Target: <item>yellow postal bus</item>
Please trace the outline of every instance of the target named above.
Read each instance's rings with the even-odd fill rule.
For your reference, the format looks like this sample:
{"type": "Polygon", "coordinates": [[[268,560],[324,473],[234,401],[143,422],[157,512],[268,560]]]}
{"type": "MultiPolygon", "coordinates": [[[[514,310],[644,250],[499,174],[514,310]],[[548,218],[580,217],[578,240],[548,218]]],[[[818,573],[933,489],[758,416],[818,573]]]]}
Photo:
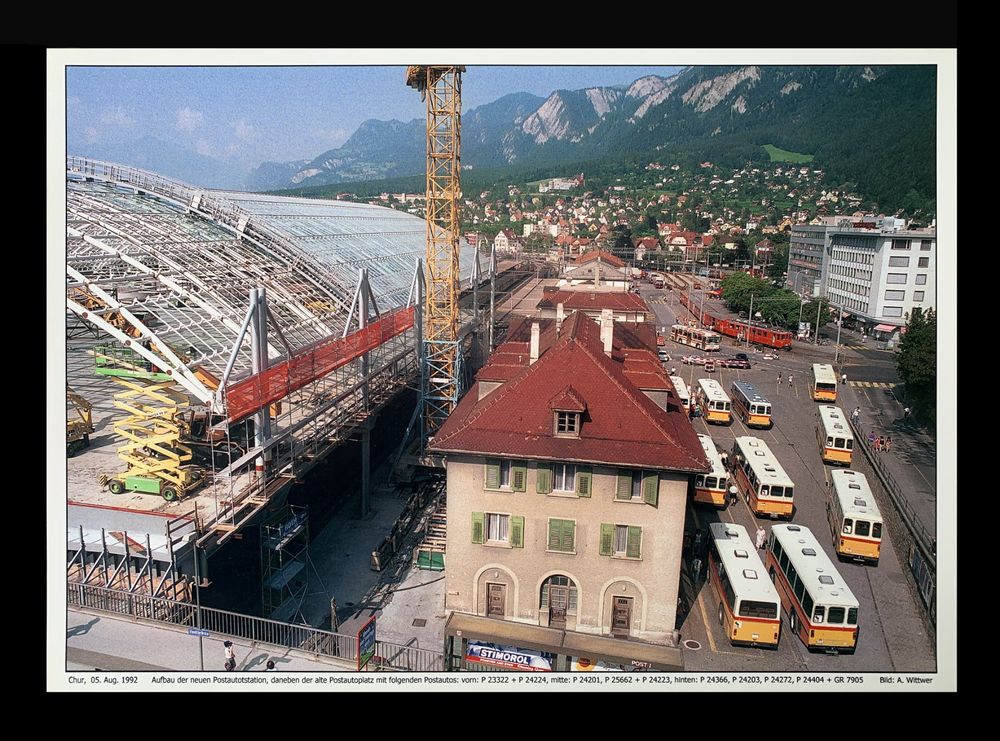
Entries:
{"type": "Polygon", "coordinates": [[[688,411],[690,407],[690,395],[686,384],[680,376],[671,375],[669,377],[677,394],[680,404],[685,411],[688,411]]]}
{"type": "Polygon", "coordinates": [[[709,504],[722,508],[726,506],[727,501],[728,475],[720,456],[711,437],[704,434],[697,434],[707,457],[712,470],[709,474],[698,474],[694,477],[693,494],[693,502],[709,504]]]}
{"type": "Polygon", "coordinates": [[[834,541],[834,547],[839,557],[878,565],[883,526],[881,515],[865,475],[851,470],[836,470],[832,472],[832,484],[827,503],[827,515],[834,541]]]}
{"type": "Polygon", "coordinates": [[[697,401],[703,417],[710,423],[727,424],[731,423],[731,401],[724,391],[720,383],[713,379],[703,378],[698,380],[697,401]]]}
{"type": "Polygon", "coordinates": [[[832,653],[854,653],[857,644],[859,612],[859,604],[846,583],[809,529],[803,526],[788,524],[775,524],[771,529],[765,560],[769,576],[777,588],[782,604],[788,615],[789,628],[811,650],[820,650],[832,653]]]}
{"type": "Polygon", "coordinates": [[[812,392],[812,396],[815,401],[835,402],[837,397],[837,378],[831,365],[827,364],[812,364],[814,380],[812,392]]]}
{"type": "Polygon", "coordinates": [[[718,617],[720,625],[732,644],[777,648],[780,637],[780,597],[774,585],[766,576],[766,570],[746,529],[740,525],[727,523],[710,523],[710,546],[708,560],[708,578],[714,589],[718,604],[718,617]]]}
{"type": "Polygon", "coordinates": [[[852,459],[854,438],[843,411],[838,407],[830,405],[823,405],[817,408],[819,417],[816,430],[817,439],[823,462],[839,465],[850,466],[852,459]]]}
{"type": "Polygon", "coordinates": [[[721,335],[710,330],[697,327],[676,324],[671,327],[671,340],[675,342],[708,352],[720,351],[721,335]]]}
{"type": "Polygon", "coordinates": [[[755,385],[747,381],[735,381],[731,388],[731,396],[733,409],[748,427],[765,428],[770,428],[773,424],[771,412],[771,404],[758,390],[755,385]]]}
{"type": "Polygon", "coordinates": [[[732,477],[754,514],[760,517],[780,518],[785,517],[790,518],[794,511],[793,493],[794,485],[764,441],[756,437],[743,436],[735,438],[734,445],[730,458],[732,477]]]}

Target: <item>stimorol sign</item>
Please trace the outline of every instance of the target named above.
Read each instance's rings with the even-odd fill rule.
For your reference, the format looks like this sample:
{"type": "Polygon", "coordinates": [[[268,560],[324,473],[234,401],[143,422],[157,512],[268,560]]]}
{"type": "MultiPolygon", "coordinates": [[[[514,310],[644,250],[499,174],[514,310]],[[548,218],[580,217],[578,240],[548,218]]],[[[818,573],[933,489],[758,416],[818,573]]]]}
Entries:
{"type": "Polygon", "coordinates": [[[508,669],[537,672],[553,671],[552,664],[554,654],[543,653],[489,643],[470,640],[467,647],[466,660],[508,669]]]}

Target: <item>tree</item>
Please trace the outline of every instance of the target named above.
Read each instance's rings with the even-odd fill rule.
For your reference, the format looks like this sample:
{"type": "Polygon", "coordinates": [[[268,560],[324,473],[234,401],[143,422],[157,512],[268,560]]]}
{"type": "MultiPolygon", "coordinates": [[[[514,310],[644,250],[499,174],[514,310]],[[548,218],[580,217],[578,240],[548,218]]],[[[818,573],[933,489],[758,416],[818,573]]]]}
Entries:
{"type": "Polygon", "coordinates": [[[936,420],[936,316],[933,310],[928,310],[925,314],[921,308],[914,308],[908,321],[897,352],[895,352],[897,371],[906,388],[906,395],[915,417],[934,424],[936,420]]]}

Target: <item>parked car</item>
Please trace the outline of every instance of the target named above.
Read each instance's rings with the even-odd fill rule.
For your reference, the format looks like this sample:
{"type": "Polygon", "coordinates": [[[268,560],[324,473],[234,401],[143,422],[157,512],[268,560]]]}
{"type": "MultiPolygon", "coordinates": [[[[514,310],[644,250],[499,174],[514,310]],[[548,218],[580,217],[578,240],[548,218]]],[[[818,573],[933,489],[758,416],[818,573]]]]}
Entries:
{"type": "Polygon", "coordinates": [[[737,359],[746,361],[749,360],[748,355],[745,353],[741,352],[735,354],[735,358],[737,359]]]}
{"type": "Polygon", "coordinates": [[[772,360],[776,359],[776,356],[769,352],[766,353],[762,355],[762,359],[767,360],[772,360]]]}

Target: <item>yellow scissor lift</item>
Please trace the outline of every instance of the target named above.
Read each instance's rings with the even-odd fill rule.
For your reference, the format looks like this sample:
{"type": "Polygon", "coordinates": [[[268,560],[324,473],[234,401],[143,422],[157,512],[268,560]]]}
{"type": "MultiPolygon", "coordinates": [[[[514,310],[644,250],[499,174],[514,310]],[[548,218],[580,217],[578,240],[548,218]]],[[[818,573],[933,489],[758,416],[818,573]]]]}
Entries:
{"type": "Polygon", "coordinates": [[[184,417],[189,403],[176,389],[170,377],[149,366],[148,362],[138,354],[119,346],[102,346],[95,349],[96,373],[109,376],[124,389],[114,395],[114,405],[127,415],[113,424],[115,431],[126,443],[117,449],[118,456],[128,465],[126,471],[112,477],[102,474],[99,479],[101,486],[106,487],[115,495],[130,491],[161,495],[166,501],[174,501],[198,487],[205,480],[202,467],[191,464],[192,449],[180,440],[189,432],[189,422],[184,417]]]}

